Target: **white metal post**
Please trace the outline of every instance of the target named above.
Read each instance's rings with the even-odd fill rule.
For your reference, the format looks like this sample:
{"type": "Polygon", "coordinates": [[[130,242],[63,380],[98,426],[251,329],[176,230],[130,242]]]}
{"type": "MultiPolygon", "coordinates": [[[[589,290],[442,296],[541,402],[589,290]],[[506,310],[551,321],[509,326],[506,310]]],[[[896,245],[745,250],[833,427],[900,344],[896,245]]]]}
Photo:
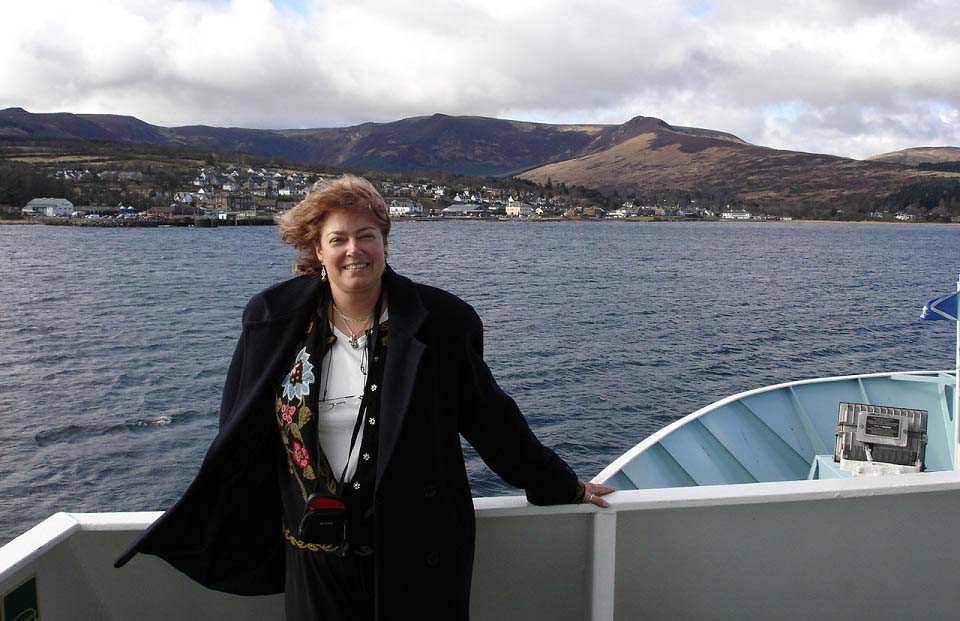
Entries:
{"type": "MultiPolygon", "coordinates": [[[[953,412],[954,434],[952,450],[954,458],[954,467],[955,471],[960,471],[960,321],[955,321],[956,327],[956,344],[955,361],[956,367],[953,406],[953,412]]],[[[957,290],[960,294],[960,275],[958,275],[957,290]]],[[[960,300],[958,300],[958,310],[960,310],[960,300]]]]}
{"type": "Polygon", "coordinates": [[[591,583],[590,606],[588,620],[593,621],[614,621],[615,605],[616,538],[617,532],[617,513],[610,511],[597,511],[593,516],[593,539],[592,562],[590,576],[591,583]]]}

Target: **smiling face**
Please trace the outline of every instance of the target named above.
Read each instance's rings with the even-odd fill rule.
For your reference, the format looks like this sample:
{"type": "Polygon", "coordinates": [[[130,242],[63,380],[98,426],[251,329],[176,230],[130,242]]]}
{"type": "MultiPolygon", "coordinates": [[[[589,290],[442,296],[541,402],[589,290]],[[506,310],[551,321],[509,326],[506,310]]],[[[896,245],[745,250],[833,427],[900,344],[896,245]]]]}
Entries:
{"type": "Polygon", "coordinates": [[[359,300],[378,295],[385,266],[385,253],[387,244],[377,223],[370,214],[356,211],[334,211],[327,216],[321,230],[320,242],[316,249],[318,258],[326,269],[332,291],[336,299],[354,298],[359,300]]]}

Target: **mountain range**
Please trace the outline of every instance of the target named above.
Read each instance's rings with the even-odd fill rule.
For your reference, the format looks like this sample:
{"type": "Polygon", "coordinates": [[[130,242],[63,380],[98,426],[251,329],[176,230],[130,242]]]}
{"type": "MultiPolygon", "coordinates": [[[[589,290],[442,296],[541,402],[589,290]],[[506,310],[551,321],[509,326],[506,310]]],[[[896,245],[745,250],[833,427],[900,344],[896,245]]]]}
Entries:
{"type": "Polygon", "coordinates": [[[436,171],[475,176],[516,176],[540,183],[562,183],[624,193],[681,190],[787,204],[824,203],[872,200],[924,179],[948,177],[960,178],[960,174],[916,169],[919,162],[960,160],[960,148],[928,147],[881,155],[863,161],[829,155],[781,150],[751,144],[731,134],[709,129],[675,126],[656,118],[639,116],[621,125],[565,125],[525,122],[482,117],[435,114],[387,123],[368,123],[342,128],[268,130],[202,126],[160,127],[129,116],[94,114],[52,113],[35,114],[19,108],[0,109],[0,140],[88,140],[221,149],[364,170],[397,171],[436,171]]]}

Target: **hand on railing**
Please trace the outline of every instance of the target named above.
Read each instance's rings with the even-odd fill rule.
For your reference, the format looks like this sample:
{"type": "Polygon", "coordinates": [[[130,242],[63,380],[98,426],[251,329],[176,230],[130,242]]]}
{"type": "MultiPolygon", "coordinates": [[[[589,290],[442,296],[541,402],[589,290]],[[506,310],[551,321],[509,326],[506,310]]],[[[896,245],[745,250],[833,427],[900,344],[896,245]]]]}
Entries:
{"type": "Polygon", "coordinates": [[[581,503],[588,503],[603,508],[608,507],[609,503],[601,497],[614,491],[616,488],[589,482],[581,482],[583,489],[583,493],[579,501],[581,503]]]}

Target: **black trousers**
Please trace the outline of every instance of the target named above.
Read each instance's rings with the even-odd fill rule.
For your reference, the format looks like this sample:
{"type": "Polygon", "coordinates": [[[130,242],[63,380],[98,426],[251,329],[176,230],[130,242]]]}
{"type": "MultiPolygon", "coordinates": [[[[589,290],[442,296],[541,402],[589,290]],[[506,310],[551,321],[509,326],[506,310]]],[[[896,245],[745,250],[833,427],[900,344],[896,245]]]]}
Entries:
{"type": "Polygon", "coordinates": [[[315,552],[287,545],[285,605],[287,621],[372,621],[374,617],[374,566],[373,555],[363,556],[348,552],[344,557],[337,553],[315,552]]]}

